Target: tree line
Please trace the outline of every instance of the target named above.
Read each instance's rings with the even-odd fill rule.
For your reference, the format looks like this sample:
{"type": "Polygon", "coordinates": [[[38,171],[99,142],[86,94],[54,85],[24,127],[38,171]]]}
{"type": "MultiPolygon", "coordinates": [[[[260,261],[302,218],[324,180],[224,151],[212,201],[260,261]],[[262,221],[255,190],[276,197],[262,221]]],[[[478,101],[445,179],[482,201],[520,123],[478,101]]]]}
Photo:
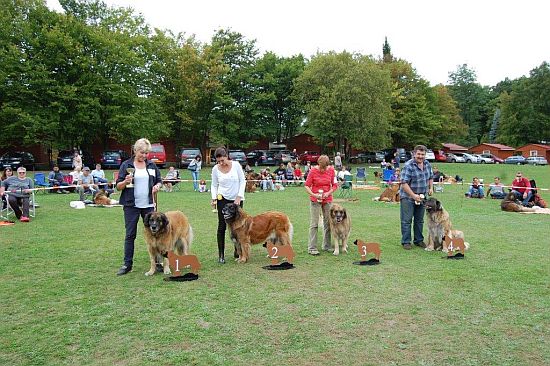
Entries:
{"type": "Polygon", "coordinates": [[[518,145],[531,142],[550,141],[550,68],[547,61],[533,69],[528,76],[513,80],[506,79],[495,86],[482,86],[477,82],[474,70],[466,64],[449,73],[449,85],[432,85],[419,75],[411,63],[393,56],[387,39],[382,46],[382,57],[342,52],[321,52],[308,59],[301,55],[281,57],[272,52],[260,54],[255,41],[229,29],[218,29],[207,44],[197,41],[194,37],[151,28],[142,16],[127,8],[110,7],[98,0],[60,0],[64,13],[49,10],[43,0],[0,0],[0,145],[39,144],[56,148],[85,146],[95,141],[106,145],[109,137],[128,144],[145,135],[152,140],[170,139],[181,145],[192,143],[205,148],[211,143],[246,148],[262,138],[280,142],[302,132],[311,133],[321,145],[333,144],[335,150],[346,151],[351,148],[373,150],[391,146],[410,147],[420,142],[436,148],[441,142],[455,142],[467,145],[490,142],[518,145]]]}

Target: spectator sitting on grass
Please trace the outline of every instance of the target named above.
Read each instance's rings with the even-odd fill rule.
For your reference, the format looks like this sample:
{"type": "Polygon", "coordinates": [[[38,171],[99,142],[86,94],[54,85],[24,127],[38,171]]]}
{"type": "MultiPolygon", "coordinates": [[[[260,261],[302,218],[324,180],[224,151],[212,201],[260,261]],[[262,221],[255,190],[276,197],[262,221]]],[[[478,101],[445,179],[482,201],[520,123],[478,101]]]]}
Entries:
{"type": "Polygon", "coordinates": [[[496,199],[502,199],[507,195],[504,191],[504,187],[501,182],[499,177],[495,177],[494,179],[494,183],[490,185],[486,195],[490,195],[491,198],[496,199]]]}
{"type": "Polygon", "coordinates": [[[471,185],[469,189],[464,195],[468,198],[478,198],[482,199],[485,197],[484,193],[483,186],[477,177],[474,177],[471,185]]]}
{"type": "Polygon", "coordinates": [[[90,167],[84,167],[82,176],[79,184],[76,189],[76,191],[80,196],[80,201],[84,201],[86,197],[86,193],[91,193],[94,197],[98,190],[98,186],[94,182],[94,177],[90,173],[90,167]]]}

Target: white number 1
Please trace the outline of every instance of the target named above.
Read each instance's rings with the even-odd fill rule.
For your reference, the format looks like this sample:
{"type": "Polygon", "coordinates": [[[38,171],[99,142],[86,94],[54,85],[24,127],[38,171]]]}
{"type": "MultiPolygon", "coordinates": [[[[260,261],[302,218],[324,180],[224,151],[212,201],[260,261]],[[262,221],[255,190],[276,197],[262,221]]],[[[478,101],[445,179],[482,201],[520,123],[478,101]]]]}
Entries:
{"type": "Polygon", "coordinates": [[[176,267],[175,272],[179,272],[179,259],[176,259],[176,267]]]}

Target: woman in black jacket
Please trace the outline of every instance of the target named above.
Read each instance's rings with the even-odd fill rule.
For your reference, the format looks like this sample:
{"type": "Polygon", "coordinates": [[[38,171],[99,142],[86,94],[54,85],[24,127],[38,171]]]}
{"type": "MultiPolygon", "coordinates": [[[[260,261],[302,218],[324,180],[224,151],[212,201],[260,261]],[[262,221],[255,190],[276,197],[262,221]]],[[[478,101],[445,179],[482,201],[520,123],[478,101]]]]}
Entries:
{"type": "Polygon", "coordinates": [[[153,200],[153,194],[157,192],[162,185],[162,179],[160,171],[154,162],[147,160],[147,155],[151,150],[151,144],[147,139],[143,138],[136,141],[133,147],[134,155],[129,159],[125,161],[121,164],[118,177],[116,181],[116,187],[121,193],[119,202],[123,207],[126,233],[124,245],[124,263],[117,273],[117,275],[123,275],[131,271],[133,265],[134,243],[136,237],[137,225],[140,216],[144,218],[147,213],[154,211],[155,204],[153,200]]]}

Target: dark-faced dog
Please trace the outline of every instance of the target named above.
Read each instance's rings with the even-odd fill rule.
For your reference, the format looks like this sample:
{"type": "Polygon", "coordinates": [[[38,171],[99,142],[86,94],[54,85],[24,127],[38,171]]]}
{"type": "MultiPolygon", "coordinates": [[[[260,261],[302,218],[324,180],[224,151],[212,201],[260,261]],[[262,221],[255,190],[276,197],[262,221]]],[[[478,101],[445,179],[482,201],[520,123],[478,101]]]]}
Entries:
{"type": "Polygon", "coordinates": [[[335,248],[333,254],[335,255],[339,255],[339,250],[340,244],[342,247],[342,251],[347,254],[347,241],[350,233],[351,227],[351,220],[345,208],[339,204],[333,203],[330,209],[330,218],[329,223],[330,225],[331,235],[334,241],[334,246],[335,248]]]}
{"type": "Polygon", "coordinates": [[[268,242],[281,245],[292,245],[293,227],[287,215],[283,213],[275,211],[270,211],[254,216],[249,215],[238,205],[233,203],[229,203],[221,210],[224,218],[230,229],[231,234],[231,238],[239,255],[238,262],[243,263],[247,262],[250,256],[251,245],[268,242]]]}
{"type": "Polygon", "coordinates": [[[450,238],[464,238],[463,232],[458,230],[453,230],[449,214],[443,207],[440,201],[433,197],[422,201],[425,207],[428,220],[428,242],[425,249],[429,251],[442,249],[445,252],[447,252],[447,245],[444,241],[445,236],[450,236],[450,238]]]}
{"type": "MultiPolygon", "coordinates": [[[[155,272],[155,259],[157,255],[161,255],[166,256],[168,252],[172,251],[178,255],[185,255],[189,254],[189,248],[193,239],[193,232],[186,216],[180,211],[169,211],[165,213],[157,212],[148,213],[144,218],[144,224],[145,228],[144,235],[148,248],[151,265],[150,270],[144,274],[151,277],[155,272]]],[[[168,259],[165,256],[163,266],[165,274],[170,274],[168,259]]]]}

